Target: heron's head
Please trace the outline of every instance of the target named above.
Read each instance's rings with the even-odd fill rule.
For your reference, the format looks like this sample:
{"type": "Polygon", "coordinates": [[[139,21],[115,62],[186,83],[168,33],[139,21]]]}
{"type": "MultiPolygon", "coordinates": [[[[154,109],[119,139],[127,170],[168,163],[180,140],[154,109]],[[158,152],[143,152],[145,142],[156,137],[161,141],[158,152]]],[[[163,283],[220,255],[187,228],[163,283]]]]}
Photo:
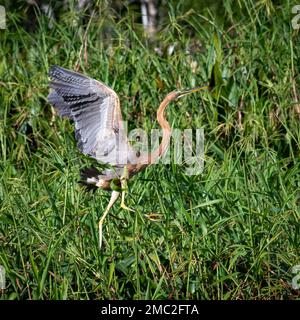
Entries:
{"type": "Polygon", "coordinates": [[[205,90],[209,88],[209,86],[198,86],[200,87],[196,87],[188,89],[180,90],[175,92],[176,94],[175,99],[178,99],[182,97],[191,93],[197,92],[203,90],[205,90]]]}

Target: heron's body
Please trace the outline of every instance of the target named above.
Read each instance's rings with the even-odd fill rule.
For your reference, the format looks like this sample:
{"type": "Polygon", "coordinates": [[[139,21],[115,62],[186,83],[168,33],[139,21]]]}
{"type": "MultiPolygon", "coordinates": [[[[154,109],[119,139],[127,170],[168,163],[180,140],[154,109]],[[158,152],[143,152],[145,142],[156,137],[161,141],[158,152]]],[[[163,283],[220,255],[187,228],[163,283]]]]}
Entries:
{"type": "Polygon", "coordinates": [[[171,132],[170,126],[163,115],[170,102],[186,94],[200,90],[202,87],[181,91],[174,91],[168,94],[160,105],[157,111],[157,119],[163,131],[162,141],[158,148],[151,153],[138,154],[128,142],[123,123],[119,99],[116,93],[102,82],[93,79],[76,72],[72,71],[56,66],[52,66],[49,73],[51,79],[50,86],[52,90],[48,97],[48,101],[57,109],[59,114],[69,118],[75,122],[75,135],[78,147],[81,152],[103,163],[110,164],[111,168],[106,169],[101,172],[94,168],[84,169],[81,173],[82,183],[91,188],[100,188],[106,190],[113,189],[111,198],[107,208],[99,222],[99,232],[100,248],[102,243],[102,223],[110,209],[121,193],[112,188],[112,181],[121,188],[122,196],[121,207],[125,209],[132,210],[125,206],[124,200],[127,180],[150,164],[155,163],[158,158],[165,152],[169,144],[171,132]]]}
{"type": "MultiPolygon", "coordinates": [[[[118,179],[122,176],[111,170],[106,174],[101,173],[95,168],[88,168],[81,170],[81,184],[86,185],[87,189],[94,190],[100,188],[106,190],[112,190],[111,181],[114,180],[114,185],[120,187],[122,182],[118,179]]],[[[135,174],[143,170],[148,165],[144,164],[129,164],[118,168],[120,170],[121,168],[123,173],[126,167],[128,174],[128,180],[135,174]]]]}

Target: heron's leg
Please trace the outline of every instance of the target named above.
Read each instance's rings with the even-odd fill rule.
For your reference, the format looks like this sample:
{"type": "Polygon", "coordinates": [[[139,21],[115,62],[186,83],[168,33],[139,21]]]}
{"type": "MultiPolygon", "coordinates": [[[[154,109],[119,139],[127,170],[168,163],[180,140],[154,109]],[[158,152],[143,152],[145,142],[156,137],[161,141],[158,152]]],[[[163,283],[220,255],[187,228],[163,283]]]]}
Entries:
{"type": "Polygon", "coordinates": [[[120,193],[117,191],[112,191],[111,197],[109,203],[100,220],[99,221],[98,225],[99,231],[99,247],[101,250],[102,244],[102,230],[103,222],[109,211],[117,199],[120,193]]]}
{"type": "Polygon", "coordinates": [[[121,180],[121,187],[122,191],[121,200],[121,208],[122,208],[129,211],[134,211],[134,210],[130,208],[125,205],[125,194],[128,188],[127,187],[127,181],[129,177],[128,172],[128,170],[126,166],[125,165],[123,175],[120,180],[121,180]]]}
{"type": "Polygon", "coordinates": [[[125,179],[121,179],[121,186],[122,190],[121,201],[121,208],[122,208],[126,210],[134,212],[136,210],[129,208],[127,205],[126,207],[125,200],[125,194],[127,190],[127,180],[125,179]]]}

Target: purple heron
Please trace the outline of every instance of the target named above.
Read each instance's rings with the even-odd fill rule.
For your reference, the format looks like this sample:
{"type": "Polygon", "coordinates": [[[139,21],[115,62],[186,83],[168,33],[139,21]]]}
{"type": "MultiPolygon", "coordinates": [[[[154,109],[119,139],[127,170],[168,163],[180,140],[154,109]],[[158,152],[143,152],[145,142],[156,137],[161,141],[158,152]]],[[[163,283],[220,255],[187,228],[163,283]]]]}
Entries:
{"type": "Polygon", "coordinates": [[[84,154],[89,156],[102,163],[110,164],[111,167],[100,172],[94,168],[82,170],[81,175],[82,182],[89,188],[99,188],[112,191],[111,197],[107,207],[98,223],[99,229],[99,246],[102,247],[102,228],[103,222],[109,211],[121,193],[121,208],[134,211],[125,205],[125,192],[127,188],[127,180],[136,173],[153,163],[164,154],[169,144],[171,133],[170,125],[164,116],[165,108],[173,101],[187,94],[207,88],[207,86],[171,92],[164,98],[157,111],[157,120],[162,129],[162,140],[158,148],[151,153],[138,154],[130,144],[125,133],[119,99],[116,92],[103,83],[76,72],[68,70],[58,66],[52,66],[49,71],[51,92],[48,96],[48,101],[58,111],[59,115],[73,120],[75,125],[75,136],[79,150],[84,154]],[[112,187],[112,181],[117,181],[119,191],[112,187]]]}

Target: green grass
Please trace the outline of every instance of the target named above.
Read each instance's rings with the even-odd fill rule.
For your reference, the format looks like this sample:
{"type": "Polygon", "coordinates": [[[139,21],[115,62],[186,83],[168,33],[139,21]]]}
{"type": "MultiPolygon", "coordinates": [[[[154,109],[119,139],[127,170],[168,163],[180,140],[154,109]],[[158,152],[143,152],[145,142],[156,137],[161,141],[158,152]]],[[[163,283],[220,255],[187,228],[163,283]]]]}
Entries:
{"type": "Polygon", "coordinates": [[[7,11],[9,28],[0,31],[0,136],[1,148],[0,171],[0,264],[6,268],[6,289],[0,293],[2,299],[284,299],[299,299],[299,290],[292,290],[292,267],[300,263],[299,251],[300,189],[300,115],[297,95],[299,91],[299,32],[291,28],[291,8],[296,3],[287,1],[275,5],[268,1],[253,2],[248,0],[240,7],[226,0],[222,14],[217,14],[211,9],[189,11],[179,4],[169,8],[154,39],[146,39],[135,13],[130,11],[120,16],[102,3],[94,7],[94,17],[90,10],[78,17],[73,9],[64,11],[50,29],[48,19],[36,10],[33,14],[35,25],[26,27],[25,22],[30,16],[25,7],[7,11]],[[186,176],[184,165],[153,165],[137,175],[130,182],[126,204],[137,211],[132,214],[120,209],[117,201],[104,226],[104,248],[99,252],[97,223],[109,200],[110,193],[99,190],[94,194],[86,193],[78,184],[80,168],[91,164],[91,160],[77,150],[72,123],[54,116],[46,98],[49,91],[47,74],[51,64],[57,64],[71,69],[75,67],[90,17],[91,21],[87,35],[87,61],[80,59],[81,71],[112,86],[120,96],[124,119],[128,120],[130,128],[140,127],[145,129],[158,128],[155,118],[158,104],[169,91],[210,82],[214,90],[183,98],[168,109],[168,119],[174,128],[205,128],[205,164],[203,174],[196,176],[186,176]],[[147,213],[159,213],[163,215],[162,221],[153,222],[146,217],[147,213]],[[175,45],[174,53],[168,56],[167,51],[169,45],[175,45]],[[154,50],[159,46],[162,56],[154,50]]]}

